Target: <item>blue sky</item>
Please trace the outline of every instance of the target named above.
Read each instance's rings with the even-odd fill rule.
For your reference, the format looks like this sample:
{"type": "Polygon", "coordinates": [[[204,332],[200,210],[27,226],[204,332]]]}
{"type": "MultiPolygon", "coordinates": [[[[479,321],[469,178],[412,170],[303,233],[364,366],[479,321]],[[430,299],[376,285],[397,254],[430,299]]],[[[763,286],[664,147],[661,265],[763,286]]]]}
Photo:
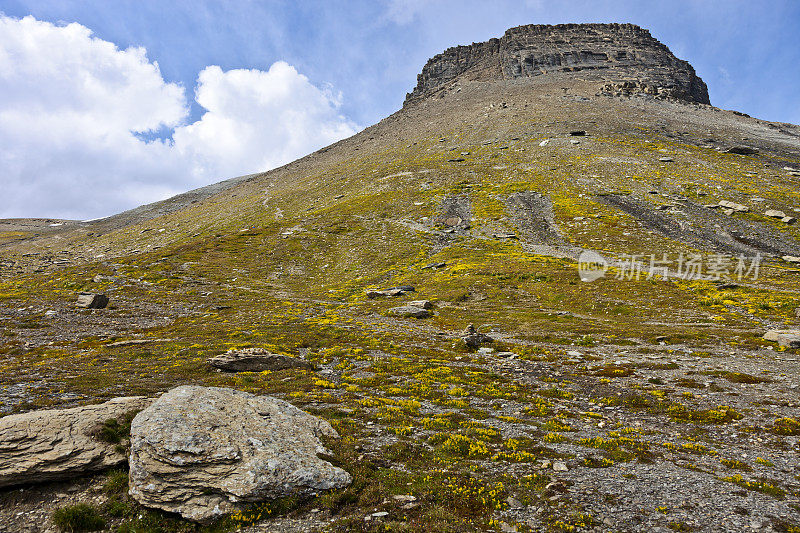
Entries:
{"type": "MultiPolygon", "coordinates": [[[[58,216],[80,218],[101,216],[238,174],[254,172],[282,164],[375,122],[398,109],[427,58],[448,47],[500,36],[509,27],[528,23],[630,22],[643,26],[681,58],[689,61],[708,85],[712,104],[769,120],[800,123],[800,1],[751,1],[526,1],[268,1],[37,1],[0,0],[7,30],[6,59],[19,76],[0,81],[0,89],[15,96],[7,99],[0,92],[0,111],[14,111],[17,122],[37,122],[42,111],[49,117],[39,133],[26,130],[0,148],[6,194],[0,197],[0,216],[58,216]],[[105,88],[94,98],[103,105],[88,112],[91,102],[68,102],[82,97],[77,83],[86,76],[53,73],[59,66],[61,60],[72,72],[84,69],[105,88]],[[68,131],[103,120],[113,110],[116,122],[96,130],[86,126],[84,139],[59,139],[52,131],[68,131]],[[31,94],[43,85],[60,88],[62,96],[31,94]],[[282,122],[296,116],[286,111],[304,110],[296,131],[282,122]],[[36,41],[51,44],[31,48],[25,32],[43,36],[36,41]],[[62,118],[86,112],[73,128],[62,118]],[[53,50],[68,50],[77,52],[55,60],[53,50]],[[58,120],[48,106],[67,109],[58,120]],[[14,59],[24,58],[27,68],[14,69],[14,59]],[[255,117],[275,130],[264,134],[255,117]],[[119,78],[128,80],[127,90],[119,91],[119,78]],[[166,145],[144,142],[167,137],[166,145]],[[127,100],[113,103],[118,92],[127,100]]],[[[0,60],[5,45],[0,34],[0,60]]]]}

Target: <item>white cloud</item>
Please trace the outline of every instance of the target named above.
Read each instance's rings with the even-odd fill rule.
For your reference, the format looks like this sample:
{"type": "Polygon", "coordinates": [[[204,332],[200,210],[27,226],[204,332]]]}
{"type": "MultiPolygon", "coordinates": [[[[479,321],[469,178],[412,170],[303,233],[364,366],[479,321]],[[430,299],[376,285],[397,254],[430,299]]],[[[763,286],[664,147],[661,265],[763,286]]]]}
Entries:
{"type": "Polygon", "coordinates": [[[339,97],[317,87],[285,62],[277,62],[266,72],[255,70],[233,70],[226,72],[215,66],[205,68],[197,79],[196,100],[206,111],[199,121],[187,125],[188,109],[184,88],[164,80],[156,63],[149,61],[143,48],[118,49],[114,44],[92,36],[91,30],[77,23],[61,26],[28,17],[17,19],[0,15],[0,217],[50,216],[68,218],[89,218],[103,216],[236,175],[268,170],[356,132],[357,126],[338,113],[339,97]],[[145,141],[135,134],[162,128],[174,129],[173,141],[145,141]]]}
{"type": "Polygon", "coordinates": [[[195,100],[207,111],[199,121],[176,129],[173,136],[176,148],[194,164],[194,175],[210,179],[223,174],[241,175],[258,169],[273,168],[304,155],[309,152],[310,147],[320,147],[353,134],[357,129],[356,125],[336,113],[340,98],[313,85],[286,62],[275,62],[268,71],[238,69],[225,72],[217,66],[207,67],[199,74],[195,100]]]}

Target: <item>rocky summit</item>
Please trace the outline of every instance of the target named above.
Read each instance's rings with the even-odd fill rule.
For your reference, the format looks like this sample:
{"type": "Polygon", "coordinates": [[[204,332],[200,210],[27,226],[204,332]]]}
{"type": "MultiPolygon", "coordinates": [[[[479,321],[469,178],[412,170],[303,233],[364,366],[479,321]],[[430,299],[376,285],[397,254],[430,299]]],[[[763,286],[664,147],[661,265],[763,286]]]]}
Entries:
{"type": "Polygon", "coordinates": [[[407,95],[406,103],[435,94],[448,84],[461,80],[509,80],[562,73],[578,73],[581,78],[598,82],[598,88],[605,92],[630,94],[641,93],[664,98],[673,98],[706,104],[710,103],[706,84],[698,77],[690,64],[675,57],[667,47],[651,36],[650,32],[632,24],[563,24],[559,25],[526,25],[510,29],[500,38],[495,38],[485,42],[451,48],[429,60],[418,77],[417,87],[407,95]]]}
{"type": "Polygon", "coordinates": [[[627,23],[515,27],[496,40],[449,49],[427,62],[402,109],[364,131],[275,170],[235,178],[97,221],[1,220],[0,236],[0,530],[14,532],[75,530],[296,532],[465,531],[542,532],[589,531],[800,532],[800,225],[800,128],[714,107],[698,74],[645,30],[627,23]]]}

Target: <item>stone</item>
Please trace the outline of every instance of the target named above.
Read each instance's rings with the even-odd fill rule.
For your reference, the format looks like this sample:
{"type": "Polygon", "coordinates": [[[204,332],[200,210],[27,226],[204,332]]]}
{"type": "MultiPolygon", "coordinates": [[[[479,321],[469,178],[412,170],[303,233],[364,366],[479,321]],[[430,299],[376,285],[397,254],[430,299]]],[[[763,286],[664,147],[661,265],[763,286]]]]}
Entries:
{"type": "Polygon", "coordinates": [[[796,308],[795,307],[794,314],[796,318],[800,318],[800,307],[796,308]]]}
{"type": "Polygon", "coordinates": [[[415,292],[415,287],[410,285],[400,285],[402,286],[393,287],[386,289],[391,291],[394,290],[399,290],[405,292],[415,292]]]}
{"type": "Polygon", "coordinates": [[[255,372],[284,370],[292,368],[313,369],[312,365],[306,361],[285,355],[275,354],[260,348],[245,348],[243,349],[235,349],[211,358],[208,362],[213,367],[232,372],[255,372]]]}
{"type": "Polygon", "coordinates": [[[800,330],[770,330],[765,333],[763,337],[766,341],[777,342],[779,346],[790,348],[800,348],[800,330]]]}
{"type": "Polygon", "coordinates": [[[76,306],[80,308],[99,309],[105,308],[109,304],[109,299],[105,294],[101,294],[82,292],[78,296],[76,306]]]}
{"type": "Polygon", "coordinates": [[[752,155],[758,153],[758,149],[752,147],[746,146],[734,146],[724,150],[724,153],[736,154],[741,155],[752,155]]]}
{"type": "Polygon", "coordinates": [[[765,211],[764,215],[768,217],[782,219],[786,217],[787,215],[782,211],[770,209],[765,211]]]}
{"type": "Polygon", "coordinates": [[[367,297],[371,299],[386,297],[396,297],[404,295],[406,291],[398,288],[390,288],[392,289],[374,290],[367,290],[366,293],[367,297]]]}
{"type": "Polygon", "coordinates": [[[321,443],[320,437],[338,438],[338,434],[326,421],[311,415],[282,400],[266,396],[257,396],[228,388],[181,386],[168,391],[135,417],[131,427],[130,475],[129,494],[143,506],[180,514],[183,518],[202,523],[209,523],[223,515],[239,510],[252,503],[294,495],[310,494],[325,490],[345,487],[352,482],[351,476],[345,471],[320,458],[318,454],[332,455],[321,443]]]}
{"type": "Polygon", "coordinates": [[[795,223],[797,219],[795,217],[789,216],[787,216],[783,218],[782,217],[781,221],[787,224],[791,225],[795,223]]]}
{"type": "Polygon", "coordinates": [[[491,354],[494,353],[494,349],[490,347],[481,347],[477,350],[477,354],[486,356],[491,354]]]}
{"type": "Polygon", "coordinates": [[[786,255],[781,257],[783,258],[782,259],[787,262],[792,263],[800,263],[800,257],[796,256],[792,256],[786,255]]]}
{"type": "Polygon", "coordinates": [[[86,473],[100,471],[123,463],[127,460],[116,443],[101,439],[101,430],[105,422],[112,419],[121,419],[147,407],[152,400],[142,397],[120,397],[103,403],[66,409],[40,410],[0,417],[0,487],[72,478],[86,473]]]}
{"type": "Polygon", "coordinates": [[[660,160],[658,161],[663,162],[670,162],[674,161],[674,159],[670,157],[662,157],[658,159],[660,160]]]}
{"type": "Polygon", "coordinates": [[[478,332],[474,326],[471,323],[464,331],[461,336],[461,338],[465,343],[468,348],[477,350],[479,348],[484,344],[490,344],[495,341],[493,338],[485,334],[478,332]]]}
{"type": "Polygon", "coordinates": [[[576,130],[574,131],[570,131],[569,134],[571,136],[586,136],[586,131],[582,130],[576,130]]]}
{"type": "Polygon", "coordinates": [[[388,313],[391,315],[407,318],[427,318],[433,315],[430,310],[410,305],[405,305],[389,309],[388,313]]]}
{"type": "Polygon", "coordinates": [[[424,309],[429,309],[433,308],[433,303],[428,300],[416,300],[412,301],[409,301],[407,305],[424,309]]]}
{"type": "Polygon", "coordinates": [[[568,471],[568,469],[567,465],[563,462],[555,461],[552,466],[553,470],[557,472],[564,472],[568,471]]]}
{"type": "Polygon", "coordinates": [[[724,200],[717,202],[721,207],[731,209],[735,211],[742,212],[749,212],[750,208],[742,204],[737,203],[724,200]]]}
{"type": "Polygon", "coordinates": [[[517,237],[515,233],[495,233],[497,234],[493,234],[493,238],[500,239],[516,239],[517,237]]]}

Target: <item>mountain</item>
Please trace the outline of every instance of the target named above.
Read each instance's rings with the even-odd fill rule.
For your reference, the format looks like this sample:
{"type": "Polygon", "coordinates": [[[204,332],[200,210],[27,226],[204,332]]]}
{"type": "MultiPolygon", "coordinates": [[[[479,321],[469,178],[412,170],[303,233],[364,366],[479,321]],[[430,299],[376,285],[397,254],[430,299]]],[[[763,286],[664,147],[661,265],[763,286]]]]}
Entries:
{"type": "MultiPolygon", "coordinates": [[[[627,23],[512,27],[502,38],[449,49],[427,62],[401,110],[359,133],[278,169],[233,179],[98,221],[0,220],[1,412],[91,403],[120,395],[154,395],[180,384],[206,384],[279,397],[329,421],[343,438],[334,448],[337,463],[354,477],[350,488],[281,503],[227,523],[255,522],[250,531],[326,528],[338,531],[579,531],[583,530],[794,531],[800,528],[797,462],[800,409],[797,393],[798,355],[793,333],[763,337],[768,330],[798,330],[800,237],[795,219],[800,208],[800,126],[769,122],[713,107],[701,77],[643,29],[627,23]],[[216,373],[206,359],[245,346],[298,357],[315,366],[267,372],[216,373]],[[108,309],[76,309],[77,292],[107,294],[108,309]]],[[[0,519],[21,531],[45,520],[63,486],[38,486],[23,498],[14,491],[0,493],[0,519]]],[[[97,504],[110,523],[143,528],[156,523],[170,531],[189,526],[164,514],[143,513],[121,493],[104,493],[97,504]],[[113,502],[126,504],[127,514],[113,515],[113,502]]],[[[91,500],[106,476],[77,480],[69,501],[91,500]]]]}

